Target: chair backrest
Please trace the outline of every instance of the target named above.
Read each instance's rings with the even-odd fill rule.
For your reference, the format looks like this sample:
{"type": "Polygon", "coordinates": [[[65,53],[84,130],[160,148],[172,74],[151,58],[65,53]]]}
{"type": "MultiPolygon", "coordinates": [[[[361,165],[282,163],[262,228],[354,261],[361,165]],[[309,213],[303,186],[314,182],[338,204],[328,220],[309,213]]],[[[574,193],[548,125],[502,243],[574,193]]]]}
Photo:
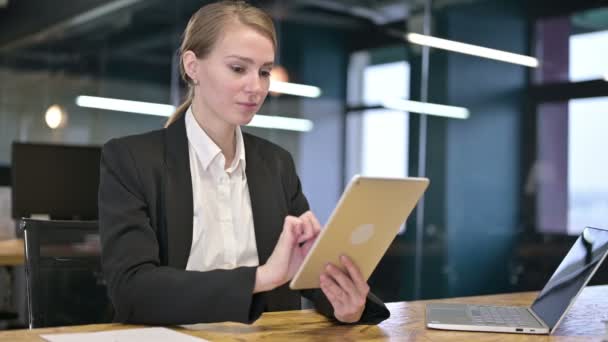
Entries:
{"type": "Polygon", "coordinates": [[[33,328],[111,322],[112,311],[101,270],[100,245],[98,226],[97,221],[50,221],[23,219],[20,224],[24,232],[26,253],[26,277],[29,326],[33,328]]]}

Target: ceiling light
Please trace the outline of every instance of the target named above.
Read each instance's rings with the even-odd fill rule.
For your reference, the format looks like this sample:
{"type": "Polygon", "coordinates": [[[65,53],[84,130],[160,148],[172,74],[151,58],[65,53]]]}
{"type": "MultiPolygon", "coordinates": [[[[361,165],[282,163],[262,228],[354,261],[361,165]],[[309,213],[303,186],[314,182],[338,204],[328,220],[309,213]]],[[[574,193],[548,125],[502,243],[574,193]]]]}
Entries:
{"type": "MultiPolygon", "coordinates": [[[[171,105],[165,104],[126,100],[110,98],[89,96],[78,96],[76,99],[76,104],[81,107],[93,108],[100,109],[151,115],[168,117],[175,111],[175,107],[171,105]]],[[[265,128],[306,132],[312,130],[313,126],[312,121],[304,119],[276,116],[271,116],[256,114],[253,119],[247,126],[265,128]]]]}
{"type": "Polygon", "coordinates": [[[155,103],[117,99],[111,98],[88,96],[78,96],[76,99],[76,104],[81,107],[93,108],[109,110],[126,112],[162,116],[169,116],[174,112],[175,107],[171,105],[155,103]]]}
{"type": "Polygon", "coordinates": [[[533,57],[508,52],[459,42],[415,33],[409,33],[404,36],[410,42],[416,44],[470,55],[512,63],[530,67],[538,67],[539,63],[537,59],[533,57]]]}
{"type": "Polygon", "coordinates": [[[386,108],[400,111],[411,112],[444,117],[460,119],[467,119],[469,116],[469,110],[463,107],[452,106],[429,103],[400,99],[391,99],[382,101],[382,105],[386,108]]]}
{"type": "Polygon", "coordinates": [[[314,126],[311,120],[287,117],[279,116],[270,116],[266,115],[256,114],[248,125],[248,126],[255,127],[274,129],[290,130],[293,131],[307,132],[312,130],[314,126]]]}
{"type": "Polygon", "coordinates": [[[45,121],[49,128],[54,129],[60,128],[65,126],[67,122],[67,115],[65,111],[61,106],[57,105],[51,105],[47,110],[45,114],[45,121]]]}
{"type": "Polygon", "coordinates": [[[321,89],[318,87],[293,83],[277,81],[272,81],[271,79],[269,90],[271,92],[281,93],[286,94],[305,97],[316,98],[321,95],[321,89]]]}

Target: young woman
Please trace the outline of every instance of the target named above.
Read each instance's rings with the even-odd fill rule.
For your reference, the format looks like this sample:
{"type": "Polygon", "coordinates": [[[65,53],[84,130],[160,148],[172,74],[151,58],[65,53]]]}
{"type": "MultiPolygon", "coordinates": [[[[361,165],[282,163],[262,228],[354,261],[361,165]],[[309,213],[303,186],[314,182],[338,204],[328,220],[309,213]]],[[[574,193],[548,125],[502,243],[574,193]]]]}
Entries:
{"type": "Polygon", "coordinates": [[[182,76],[189,86],[188,99],[172,116],[163,130],[112,140],[103,147],[99,196],[99,217],[102,242],[102,262],[117,322],[157,324],[179,324],[226,321],[253,322],[265,311],[300,309],[300,293],[313,301],[318,311],[339,322],[376,324],[390,315],[383,303],[371,294],[357,267],[345,256],[342,261],[346,272],[330,264],[321,276],[321,290],[291,291],[286,284],[294,275],[321,228],[302,192],[292,159],[288,152],[269,142],[242,132],[240,126],[249,123],[262,104],[268,92],[270,75],[277,46],[272,19],[262,11],[241,1],[223,1],[204,6],[193,15],[186,28],[180,50],[182,76]]]}

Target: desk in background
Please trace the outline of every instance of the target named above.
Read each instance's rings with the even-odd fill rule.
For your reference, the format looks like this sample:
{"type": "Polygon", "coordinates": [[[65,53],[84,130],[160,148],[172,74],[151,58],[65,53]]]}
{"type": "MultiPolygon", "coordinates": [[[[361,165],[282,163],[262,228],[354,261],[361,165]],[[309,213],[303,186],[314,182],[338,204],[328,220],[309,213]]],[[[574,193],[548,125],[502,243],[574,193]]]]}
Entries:
{"type": "MultiPolygon", "coordinates": [[[[180,327],[175,330],[214,341],[242,341],[246,340],[281,341],[404,341],[560,341],[602,341],[605,331],[602,321],[608,319],[608,285],[589,287],[584,291],[554,335],[550,336],[540,335],[505,334],[446,331],[425,329],[425,305],[428,301],[388,303],[392,318],[377,326],[339,326],[327,321],[324,317],[311,310],[266,313],[253,325],[229,323],[206,324],[197,326],[199,330],[188,330],[180,327]]],[[[103,331],[138,327],[142,326],[115,324],[101,324],[56,328],[49,328],[29,330],[17,330],[0,332],[0,341],[23,342],[43,341],[39,334],[103,331]]],[[[535,292],[520,293],[437,300],[440,302],[463,302],[482,304],[517,305],[529,305],[536,296],[535,292]]]]}
{"type": "Polygon", "coordinates": [[[0,266],[14,266],[23,265],[25,260],[24,253],[24,241],[21,239],[10,239],[8,240],[0,240],[0,266]]]}

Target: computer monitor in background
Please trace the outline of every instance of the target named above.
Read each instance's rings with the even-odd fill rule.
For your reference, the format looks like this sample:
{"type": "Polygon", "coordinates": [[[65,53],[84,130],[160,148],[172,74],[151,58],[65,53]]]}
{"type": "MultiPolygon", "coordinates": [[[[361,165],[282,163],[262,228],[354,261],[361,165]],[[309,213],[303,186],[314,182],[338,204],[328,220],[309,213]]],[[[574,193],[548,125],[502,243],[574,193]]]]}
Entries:
{"type": "Polygon", "coordinates": [[[97,196],[99,180],[99,168],[101,152],[101,148],[96,146],[78,146],[24,143],[14,142],[12,146],[12,212],[13,218],[17,219],[34,215],[43,215],[53,219],[75,219],[90,220],[97,219],[97,196]]]}
{"type": "Polygon", "coordinates": [[[0,163],[0,187],[9,187],[11,184],[10,172],[10,167],[11,166],[0,163]]]}
{"type": "Polygon", "coordinates": [[[0,240],[14,238],[15,234],[15,224],[12,218],[11,206],[10,169],[9,165],[0,164],[0,240]]]}

